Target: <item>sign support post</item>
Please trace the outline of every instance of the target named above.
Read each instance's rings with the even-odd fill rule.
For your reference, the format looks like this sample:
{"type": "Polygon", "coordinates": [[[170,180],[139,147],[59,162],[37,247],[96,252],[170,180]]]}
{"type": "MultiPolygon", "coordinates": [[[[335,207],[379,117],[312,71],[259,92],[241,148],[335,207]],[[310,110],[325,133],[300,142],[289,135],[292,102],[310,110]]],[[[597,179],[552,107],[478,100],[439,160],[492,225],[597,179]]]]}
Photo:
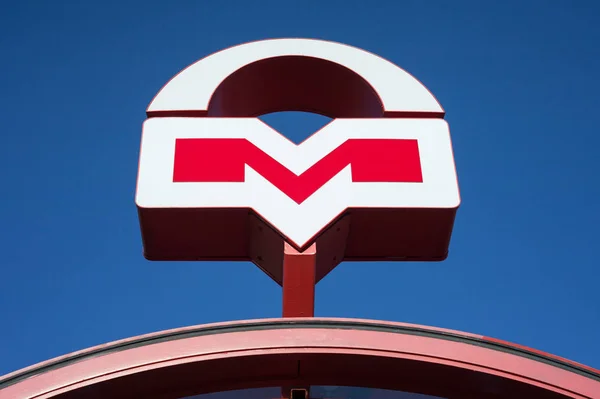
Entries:
{"type": "Polygon", "coordinates": [[[283,300],[282,312],[284,318],[291,317],[314,317],[315,288],[316,282],[316,263],[317,257],[316,244],[312,244],[307,250],[300,252],[287,243],[284,243],[283,272],[282,294],[283,300]]]}
{"type": "MultiPolygon", "coordinates": [[[[288,243],[284,243],[283,269],[282,288],[282,315],[284,318],[307,317],[314,317],[316,274],[317,255],[316,244],[312,244],[309,248],[302,252],[298,251],[288,243]]],[[[282,399],[305,399],[309,397],[309,386],[301,387],[282,387],[281,396],[282,399]]]]}

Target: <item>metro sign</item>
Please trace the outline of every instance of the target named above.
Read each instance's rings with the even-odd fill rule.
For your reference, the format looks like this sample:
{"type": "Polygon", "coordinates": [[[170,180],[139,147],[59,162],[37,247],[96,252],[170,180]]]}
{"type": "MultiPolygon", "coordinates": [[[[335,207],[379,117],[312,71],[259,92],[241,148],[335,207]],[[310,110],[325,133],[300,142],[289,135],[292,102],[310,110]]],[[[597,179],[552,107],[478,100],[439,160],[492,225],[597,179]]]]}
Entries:
{"type": "Polygon", "coordinates": [[[281,248],[284,241],[301,251],[316,242],[321,251],[325,247],[336,248],[333,263],[352,259],[440,260],[446,257],[455,214],[460,200],[448,125],[443,119],[444,112],[430,92],[419,82],[400,68],[368,52],[336,43],[304,39],[276,39],[245,44],[216,53],[192,65],[171,80],[155,97],[147,111],[149,119],[144,122],[136,196],[146,257],[158,260],[203,260],[212,259],[253,260],[272,246],[281,248]],[[335,119],[298,146],[255,117],[265,113],[285,110],[314,111],[335,119]]]}

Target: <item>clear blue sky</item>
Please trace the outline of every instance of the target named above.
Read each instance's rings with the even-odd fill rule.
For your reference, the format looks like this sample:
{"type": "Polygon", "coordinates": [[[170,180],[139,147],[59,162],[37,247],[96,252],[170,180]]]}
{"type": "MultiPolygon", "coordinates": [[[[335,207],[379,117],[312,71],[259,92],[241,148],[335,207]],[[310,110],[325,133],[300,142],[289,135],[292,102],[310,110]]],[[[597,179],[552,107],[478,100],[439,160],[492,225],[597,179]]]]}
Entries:
{"type": "MultiPolygon", "coordinates": [[[[0,116],[3,144],[0,148],[2,187],[0,214],[0,374],[79,349],[130,336],[182,326],[247,318],[279,317],[281,309],[281,289],[251,263],[152,263],[143,259],[134,196],[141,128],[147,104],[169,78],[187,65],[208,54],[242,42],[273,37],[309,37],[339,41],[374,52],[403,67],[427,85],[444,106],[451,129],[463,202],[458,214],[449,259],[442,263],[344,263],[318,285],[316,315],[383,319],[444,327],[487,335],[527,345],[600,368],[599,212],[600,177],[598,112],[600,108],[599,2],[562,0],[496,1],[160,1],[65,1],[4,1],[0,15],[0,116]]],[[[322,119],[282,115],[269,117],[274,126],[295,140],[313,133],[322,119]]]]}

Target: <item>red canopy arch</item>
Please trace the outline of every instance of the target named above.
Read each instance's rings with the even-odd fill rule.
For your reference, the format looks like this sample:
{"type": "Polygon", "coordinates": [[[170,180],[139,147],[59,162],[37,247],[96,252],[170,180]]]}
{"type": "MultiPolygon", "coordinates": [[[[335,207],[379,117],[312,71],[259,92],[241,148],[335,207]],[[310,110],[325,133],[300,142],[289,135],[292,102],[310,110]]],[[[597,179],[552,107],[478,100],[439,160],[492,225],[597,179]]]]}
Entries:
{"type": "Polygon", "coordinates": [[[0,379],[0,398],[127,398],[136,397],[169,399],[204,393],[244,388],[278,386],[341,385],[393,389],[451,398],[600,398],[600,371],[540,352],[475,335],[428,327],[386,322],[344,319],[273,319],[207,325],[172,330],[133,338],[89,349],[59,358],[10,374],[0,379]]]}

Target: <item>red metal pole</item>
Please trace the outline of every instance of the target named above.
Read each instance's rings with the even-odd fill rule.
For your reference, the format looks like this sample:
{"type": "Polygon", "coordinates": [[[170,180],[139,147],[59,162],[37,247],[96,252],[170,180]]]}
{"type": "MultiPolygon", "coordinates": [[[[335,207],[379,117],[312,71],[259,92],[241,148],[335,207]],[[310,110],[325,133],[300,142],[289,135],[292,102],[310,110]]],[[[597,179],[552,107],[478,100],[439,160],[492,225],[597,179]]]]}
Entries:
{"type": "MultiPolygon", "coordinates": [[[[316,244],[311,245],[306,251],[301,253],[285,242],[284,247],[282,288],[283,286],[283,317],[293,318],[294,317],[314,317],[315,290],[316,278],[316,244]]],[[[308,399],[309,393],[309,386],[305,387],[282,387],[282,399],[308,399]]]]}
{"type": "Polygon", "coordinates": [[[283,272],[283,317],[314,317],[316,266],[316,244],[311,245],[308,249],[301,253],[285,242],[284,247],[283,272]]]}

